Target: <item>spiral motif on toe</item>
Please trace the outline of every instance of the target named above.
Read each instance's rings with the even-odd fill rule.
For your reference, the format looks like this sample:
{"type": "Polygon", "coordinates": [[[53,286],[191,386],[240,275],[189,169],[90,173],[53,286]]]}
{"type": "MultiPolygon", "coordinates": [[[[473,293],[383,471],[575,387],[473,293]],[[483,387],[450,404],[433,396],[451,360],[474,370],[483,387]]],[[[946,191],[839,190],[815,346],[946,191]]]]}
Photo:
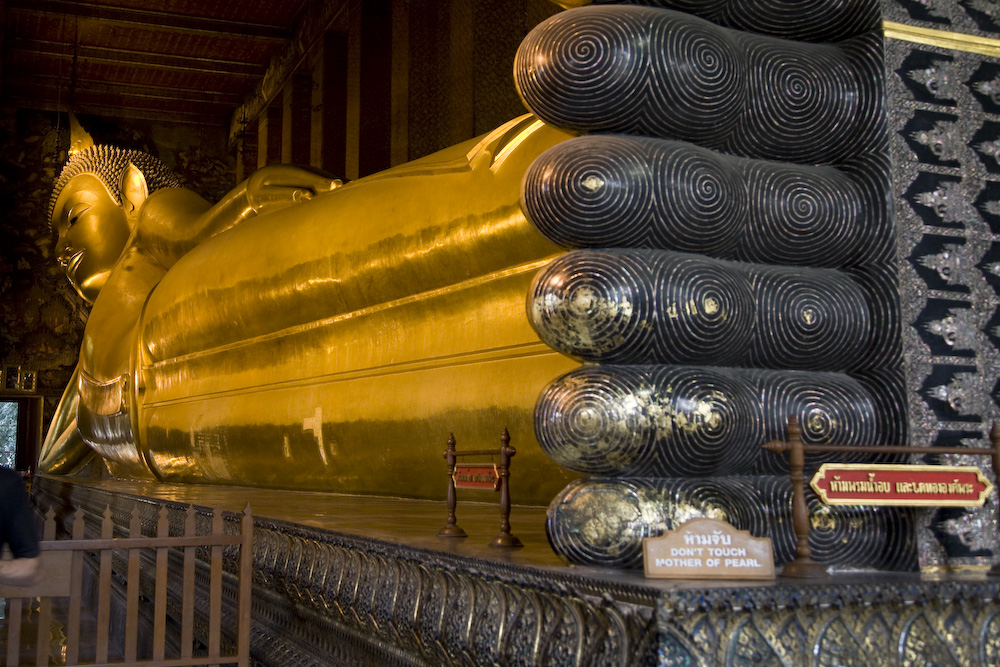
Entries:
{"type": "Polygon", "coordinates": [[[868,216],[867,206],[862,194],[851,178],[836,169],[819,167],[809,168],[746,159],[742,164],[750,200],[748,208],[748,229],[737,251],[737,257],[746,261],[824,267],[839,267],[857,255],[860,243],[867,237],[868,216]]]}
{"type": "Polygon", "coordinates": [[[648,262],[644,261],[640,251],[575,251],[559,257],[538,273],[528,296],[528,308],[532,325],[546,343],[554,348],[585,359],[597,359],[613,362],[620,358],[632,358],[649,348],[654,325],[656,300],[653,292],[655,288],[648,262]]]}
{"type": "Polygon", "coordinates": [[[659,366],[649,373],[661,394],[669,397],[666,414],[671,418],[670,443],[657,444],[644,468],[622,472],[628,475],[693,477],[744,473],[760,453],[758,445],[763,441],[763,418],[761,406],[756,403],[752,384],[741,373],[707,368],[659,366]]]}
{"type": "MultiPolygon", "coordinates": [[[[785,439],[788,418],[796,415],[802,430],[803,443],[811,444],[832,444],[863,445],[885,443],[884,435],[879,427],[879,419],[874,398],[857,380],[839,373],[809,373],[798,371],[777,371],[753,369],[746,371],[748,379],[756,385],[758,399],[765,408],[764,440],[785,439]]],[[[865,461],[872,457],[867,454],[834,454],[810,453],[805,457],[809,465],[816,466],[825,461],[865,461]]],[[[787,463],[783,457],[768,454],[759,458],[757,472],[769,473],[788,472],[787,463]]]]}
{"type": "MultiPolygon", "coordinates": [[[[633,569],[642,567],[642,540],[675,529],[688,520],[705,516],[724,520],[758,537],[771,537],[776,564],[786,564],[795,558],[795,538],[791,515],[791,485],[787,476],[751,476],[708,480],[657,479],[634,478],[579,480],[570,484],[550,504],[547,516],[547,532],[552,549],[572,564],[633,569]]],[[[912,511],[902,507],[858,508],[834,506],[818,507],[814,495],[807,493],[812,510],[810,540],[815,561],[848,567],[908,570],[916,569],[916,520],[912,511]]]]}
{"type": "Polygon", "coordinates": [[[863,291],[844,274],[833,270],[751,265],[757,306],[756,326],[749,356],[749,365],[764,368],[784,368],[842,370],[849,368],[855,350],[865,348],[870,328],[870,315],[863,291]]]}
{"type": "MultiPolygon", "coordinates": [[[[632,0],[633,4],[639,4],[683,11],[699,16],[717,24],[736,29],[803,41],[832,42],[866,31],[878,29],[881,16],[878,0],[632,0]]],[[[595,0],[595,4],[619,4],[623,0],[595,0]]]]}
{"type": "MultiPolygon", "coordinates": [[[[806,496],[811,525],[809,539],[813,559],[826,564],[848,567],[864,567],[895,571],[911,571],[917,569],[916,518],[910,508],[837,506],[825,505],[807,487],[806,496]]],[[[768,508],[769,522],[775,527],[771,533],[776,562],[789,562],[795,558],[796,539],[792,518],[792,490],[788,477],[754,477],[763,508],[768,508]]]]}
{"type": "MultiPolygon", "coordinates": [[[[869,393],[873,399],[878,420],[877,431],[880,435],[880,442],[890,444],[905,442],[908,436],[907,420],[904,415],[908,402],[903,369],[897,366],[869,370],[852,375],[869,393]]],[[[874,457],[872,461],[893,463],[908,461],[907,455],[887,455],[874,457]]]]}
{"type": "Polygon", "coordinates": [[[623,136],[592,135],[563,142],[543,153],[529,168],[522,183],[522,202],[527,216],[543,235],[566,247],[610,247],[663,248],[721,256],[733,254],[745,226],[747,196],[740,172],[732,159],[689,144],[623,136]]]}
{"type": "MultiPolygon", "coordinates": [[[[788,562],[796,558],[797,539],[792,521],[792,488],[786,467],[781,475],[766,474],[752,476],[754,492],[752,497],[758,500],[768,526],[768,534],[772,541],[772,547],[776,564],[788,562]]],[[[806,489],[807,498],[812,495],[811,489],[806,489]]],[[[774,459],[779,457],[772,455],[774,459]]]]}
{"type": "Polygon", "coordinates": [[[810,514],[811,527],[809,541],[815,559],[828,564],[852,567],[863,566],[882,570],[909,571],[917,569],[916,557],[917,545],[913,527],[915,522],[911,508],[835,506],[824,505],[819,498],[810,493],[807,498],[810,514]]]}
{"type": "Polygon", "coordinates": [[[584,359],[609,363],[700,363],[724,366],[738,362],[744,354],[752,333],[754,307],[748,278],[725,263],[687,254],[624,249],[620,250],[575,250],[556,259],[538,274],[529,294],[530,321],[542,340],[555,349],[584,359]]]}
{"type": "Polygon", "coordinates": [[[662,212],[655,199],[654,173],[650,170],[645,141],[635,138],[595,135],[564,142],[549,149],[536,159],[528,169],[522,182],[521,200],[526,215],[541,233],[556,243],[568,247],[650,247],[654,220],[662,212]]]}
{"type": "Polygon", "coordinates": [[[896,233],[891,222],[890,206],[891,178],[892,168],[890,159],[878,142],[873,140],[870,152],[866,152],[838,166],[838,172],[842,173],[851,180],[862,199],[866,222],[866,227],[857,229],[858,239],[854,256],[850,260],[852,266],[874,265],[879,266],[895,266],[896,233]]]}
{"type": "Polygon", "coordinates": [[[514,67],[516,87],[528,107],[542,119],[556,126],[585,131],[599,130],[674,137],[684,139],[721,141],[735,128],[746,87],[743,61],[734,38],[724,30],[687,14],[640,7],[594,7],[559,13],[533,29],[520,45],[514,67]]]}
{"type": "Polygon", "coordinates": [[[880,10],[877,0],[729,0],[725,8],[718,14],[718,23],[732,28],[792,39],[824,42],[837,41],[864,31],[877,30],[879,26],[880,10]]]}
{"type": "Polygon", "coordinates": [[[661,440],[669,440],[657,411],[661,409],[654,398],[650,380],[638,367],[584,366],[552,382],[541,392],[535,411],[535,434],[544,452],[558,464],[568,469],[589,474],[608,475],[631,469],[661,440]]]}
{"type": "Polygon", "coordinates": [[[869,305],[871,320],[869,344],[855,356],[850,366],[852,371],[861,371],[870,369],[898,367],[902,356],[899,292],[895,267],[889,262],[883,265],[869,265],[849,272],[852,278],[862,290],[869,305]]]}
{"type": "Polygon", "coordinates": [[[538,274],[529,294],[530,321],[543,341],[555,349],[586,360],[610,363],[693,363],[710,365],[841,370],[850,366],[852,351],[864,346],[871,325],[863,291],[844,274],[829,269],[804,269],[735,264],[684,253],[633,249],[575,250],[556,259],[538,274]]]}
{"type": "MultiPolygon", "coordinates": [[[[535,410],[535,435],[546,454],[565,468],[588,474],[661,477],[702,476],[749,472],[773,473],[788,472],[785,459],[763,451],[759,446],[768,440],[784,439],[788,417],[795,415],[802,425],[804,442],[824,444],[875,444],[886,441],[874,398],[857,380],[841,374],[786,371],[736,370],[674,366],[587,366],[573,371],[552,382],[540,395],[535,410]]],[[[811,466],[830,460],[865,461],[872,455],[808,454],[811,466]]]]}
{"type": "Polygon", "coordinates": [[[653,173],[657,207],[651,236],[655,247],[702,253],[710,256],[723,257],[731,256],[744,233],[747,207],[747,191],[735,161],[719,154],[687,144],[649,140],[650,169],[653,173]]]}
{"type": "Polygon", "coordinates": [[[670,136],[709,145],[716,145],[726,140],[735,130],[744,102],[747,75],[743,55],[730,33],[700,20],[665,12],[651,15],[649,47],[651,72],[654,77],[648,89],[649,98],[643,108],[639,126],[643,133],[670,136]]]}
{"type": "Polygon", "coordinates": [[[571,483],[553,500],[548,509],[546,528],[548,539],[555,552],[571,563],[637,569],[642,565],[642,539],[660,534],[663,529],[661,525],[651,524],[648,520],[653,516],[645,509],[642,496],[648,496],[650,492],[641,479],[635,486],[625,479],[592,479],[586,481],[578,480],[571,483]]]}
{"type": "Polygon", "coordinates": [[[714,18],[722,14],[733,0],[593,0],[593,4],[627,4],[651,6],[666,9],[674,9],[698,16],[714,22],[714,18]]]}
{"type": "Polygon", "coordinates": [[[521,43],[515,63],[515,82],[522,97],[537,115],[553,125],[587,130],[604,128],[610,118],[624,120],[618,129],[623,131],[637,127],[635,108],[640,107],[648,71],[648,54],[643,37],[646,14],[624,13],[618,8],[594,7],[587,10],[584,21],[576,11],[559,13],[544,22],[544,29],[534,29],[521,43]]]}
{"type": "Polygon", "coordinates": [[[686,140],[739,155],[804,163],[837,163],[868,147],[875,134],[884,133],[880,102],[882,74],[877,34],[859,36],[837,46],[799,43],[729,30],[683,13],[645,7],[593,6],[564,12],[540,24],[529,34],[515,60],[515,80],[526,105],[547,123],[573,130],[631,133],[686,140]]]}
{"type": "Polygon", "coordinates": [[[652,273],[656,282],[653,292],[659,301],[655,310],[660,316],[655,320],[651,361],[671,363],[699,363],[724,366],[738,364],[746,351],[741,345],[751,337],[753,326],[753,298],[749,279],[732,265],[687,254],[662,252],[650,255],[652,273]]]}
{"type": "Polygon", "coordinates": [[[764,418],[755,398],[753,385],[739,374],[718,369],[671,366],[590,366],[577,369],[551,383],[540,395],[535,412],[535,434],[545,454],[565,468],[588,474],[665,477],[727,474],[747,470],[760,454],[764,418]]]}
{"type": "Polygon", "coordinates": [[[566,247],[621,247],[670,249],[753,262],[830,267],[842,266],[871,251],[872,225],[883,218],[877,200],[855,180],[875,176],[870,168],[853,177],[836,168],[795,165],[730,157],[686,143],[628,136],[593,135],[574,138],[547,150],[531,165],[522,183],[522,200],[526,214],[544,236],[566,247]]]}
{"type": "Polygon", "coordinates": [[[835,47],[778,42],[769,38],[747,35],[741,38],[751,78],[750,86],[757,94],[750,95],[740,123],[742,131],[733,135],[727,149],[743,155],[755,155],[795,162],[832,162],[848,153],[855,139],[854,125],[858,122],[857,102],[859,83],[847,57],[835,47]]]}
{"type": "Polygon", "coordinates": [[[748,477],[718,477],[710,480],[698,479],[685,479],[665,480],[665,484],[657,485],[664,490],[669,488],[671,496],[678,498],[680,506],[687,509],[683,513],[675,511],[673,517],[678,525],[692,518],[703,517],[719,519],[745,530],[758,537],[768,535],[770,527],[767,522],[767,518],[760,505],[754,502],[758,494],[755,487],[756,478],[748,477]]]}
{"type": "MultiPolygon", "coordinates": [[[[887,143],[889,132],[887,124],[885,77],[879,74],[885,67],[885,48],[881,30],[875,30],[841,42],[837,46],[848,59],[848,66],[855,73],[858,84],[856,105],[857,116],[851,132],[840,138],[846,139],[844,155],[850,159],[866,155],[878,155],[885,159],[888,151],[887,143]]],[[[879,180],[884,179],[888,171],[879,176],[879,180]]]]}

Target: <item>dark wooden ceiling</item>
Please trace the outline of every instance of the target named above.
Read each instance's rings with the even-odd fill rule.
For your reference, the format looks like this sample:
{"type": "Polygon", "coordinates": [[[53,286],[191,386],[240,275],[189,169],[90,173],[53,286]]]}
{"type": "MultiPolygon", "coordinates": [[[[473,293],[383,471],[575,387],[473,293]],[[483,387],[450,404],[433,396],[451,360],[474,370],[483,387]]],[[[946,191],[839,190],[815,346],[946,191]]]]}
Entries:
{"type": "Polygon", "coordinates": [[[261,78],[272,56],[287,46],[295,32],[298,19],[307,0],[0,0],[4,28],[2,62],[0,73],[0,103],[7,107],[72,111],[103,116],[223,127],[261,78]]]}

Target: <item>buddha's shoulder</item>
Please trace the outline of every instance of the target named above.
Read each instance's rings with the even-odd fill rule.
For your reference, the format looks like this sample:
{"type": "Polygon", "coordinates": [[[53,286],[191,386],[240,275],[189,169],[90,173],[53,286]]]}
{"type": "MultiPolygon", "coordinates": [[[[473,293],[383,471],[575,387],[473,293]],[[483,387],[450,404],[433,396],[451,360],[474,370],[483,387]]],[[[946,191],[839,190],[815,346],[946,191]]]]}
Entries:
{"type": "Polygon", "coordinates": [[[205,199],[191,189],[184,187],[171,187],[156,190],[148,195],[142,206],[140,213],[140,221],[144,218],[155,216],[160,219],[182,213],[188,210],[194,210],[200,212],[211,205],[205,199]]]}

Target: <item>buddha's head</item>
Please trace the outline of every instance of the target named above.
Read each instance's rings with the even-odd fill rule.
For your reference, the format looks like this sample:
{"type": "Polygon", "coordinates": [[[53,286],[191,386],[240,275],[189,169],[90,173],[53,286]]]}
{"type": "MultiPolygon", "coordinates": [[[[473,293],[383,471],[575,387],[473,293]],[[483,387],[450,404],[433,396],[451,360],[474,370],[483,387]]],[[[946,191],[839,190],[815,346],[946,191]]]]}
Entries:
{"type": "Polygon", "coordinates": [[[50,224],[58,233],[57,256],[75,290],[86,301],[93,303],[123,251],[138,218],[138,210],[148,194],[160,188],[181,186],[178,178],[160,161],[144,152],[97,145],[75,154],[65,166],[55,184],[49,211],[50,224]]]}

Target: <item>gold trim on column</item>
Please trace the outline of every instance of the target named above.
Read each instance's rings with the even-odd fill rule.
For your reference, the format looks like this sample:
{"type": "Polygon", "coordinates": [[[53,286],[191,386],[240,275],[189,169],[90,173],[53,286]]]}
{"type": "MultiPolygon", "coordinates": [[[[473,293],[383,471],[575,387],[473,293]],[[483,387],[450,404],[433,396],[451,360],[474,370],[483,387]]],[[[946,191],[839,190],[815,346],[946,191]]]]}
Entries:
{"type": "Polygon", "coordinates": [[[888,21],[883,21],[884,36],[888,38],[972,53],[1000,58],[1000,40],[978,36],[917,27],[888,21]]]}

